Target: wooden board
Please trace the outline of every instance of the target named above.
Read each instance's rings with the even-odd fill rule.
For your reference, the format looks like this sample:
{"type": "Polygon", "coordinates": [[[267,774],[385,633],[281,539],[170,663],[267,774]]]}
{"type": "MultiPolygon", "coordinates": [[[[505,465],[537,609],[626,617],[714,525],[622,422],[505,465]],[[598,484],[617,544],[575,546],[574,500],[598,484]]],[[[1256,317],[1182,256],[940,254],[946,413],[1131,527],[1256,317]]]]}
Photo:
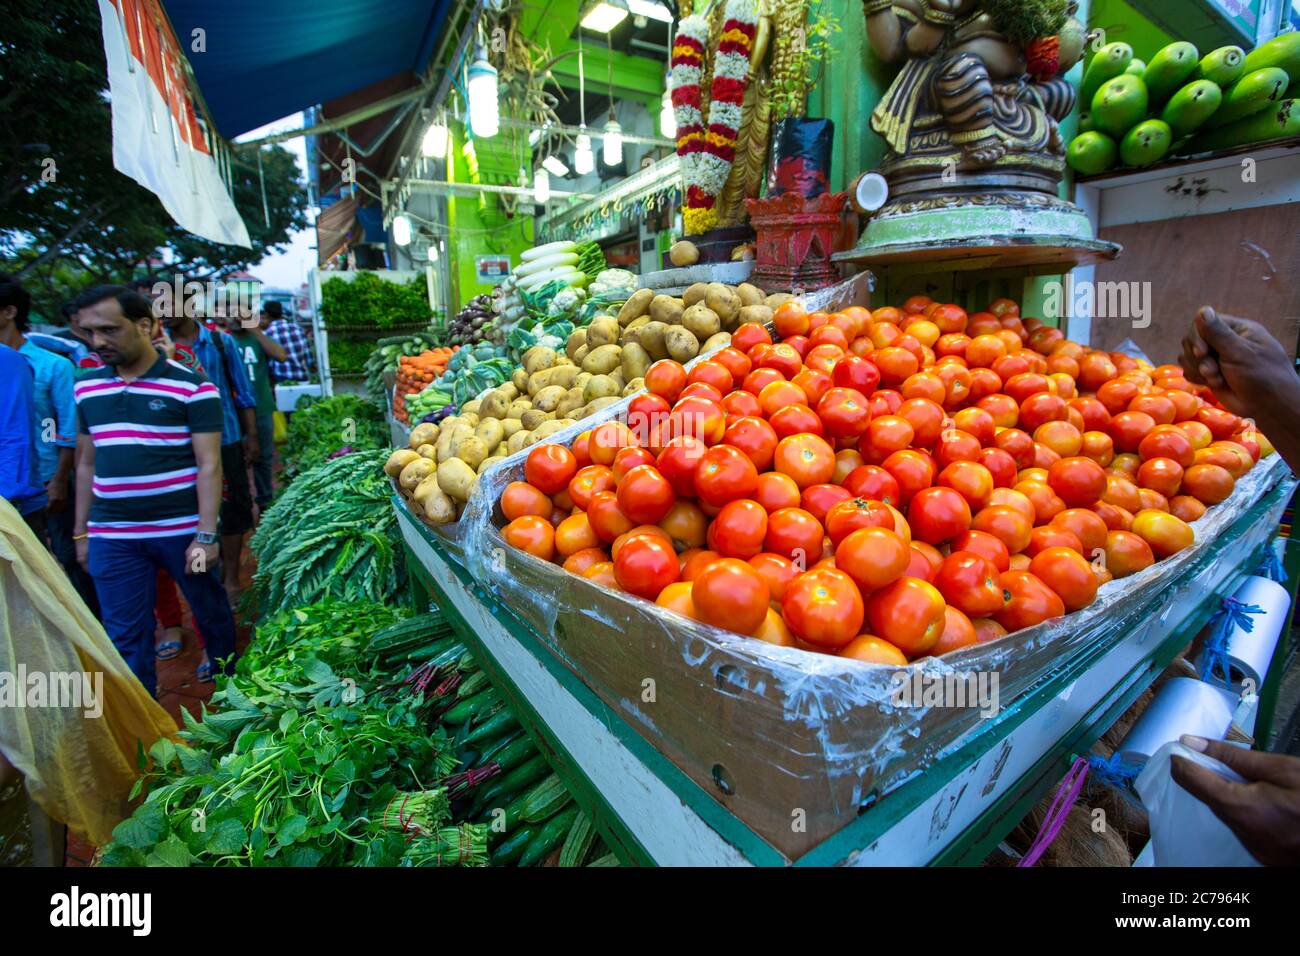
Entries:
{"type": "Polygon", "coordinates": [[[1134,329],[1131,317],[1092,317],[1091,345],[1111,351],[1129,337],[1156,363],[1177,362],[1181,339],[1197,308],[1204,304],[1263,323],[1291,354],[1296,353],[1300,331],[1300,213],[1294,205],[1278,205],[1102,228],[1100,238],[1123,244],[1124,252],[1120,259],[1095,265],[1095,282],[1150,282],[1150,326],[1134,329]]]}

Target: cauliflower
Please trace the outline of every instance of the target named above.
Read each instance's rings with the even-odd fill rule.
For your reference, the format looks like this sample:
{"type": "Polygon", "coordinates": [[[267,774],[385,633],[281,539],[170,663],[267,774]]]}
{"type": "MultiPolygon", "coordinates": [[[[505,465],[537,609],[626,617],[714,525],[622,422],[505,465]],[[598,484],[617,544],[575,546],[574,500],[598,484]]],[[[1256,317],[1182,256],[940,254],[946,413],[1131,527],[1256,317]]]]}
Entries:
{"type": "Polygon", "coordinates": [[[574,288],[567,288],[558,292],[547,307],[547,315],[553,318],[575,314],[587,295],[582,289],[574,288]]]}
{"type": "Polygon", "coordinates": [[[637,276],[629,271],[621,269],[607,269],[600,272],[588,291],[593,297],[610,293],[620,292],[630,296],[637,288],[637,276]]]}

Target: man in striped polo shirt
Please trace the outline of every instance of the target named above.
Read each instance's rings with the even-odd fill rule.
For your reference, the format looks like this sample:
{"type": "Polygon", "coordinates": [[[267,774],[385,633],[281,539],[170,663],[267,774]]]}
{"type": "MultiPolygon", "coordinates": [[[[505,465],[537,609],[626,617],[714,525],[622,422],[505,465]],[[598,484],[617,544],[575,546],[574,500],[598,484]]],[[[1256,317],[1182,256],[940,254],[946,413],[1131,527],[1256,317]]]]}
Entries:
{"type": "Polygon", "coordinates": [[[227,597],[216,573],[218,557],[217,521],[221,500],[221,438],[224,410],[216,387],[203,376],[160,354],[151,342],[153,319],[150,301],[124,287],[104,286],[87,295],[80,322],[107,367],[86,373],[75,386],[79,422],[75,537],[80,560],[95,581],[105,630],[149,692],[156,692],[154,618],[157,568],[164,568],[181,586],[212,659],[233,668],[236,629],[227,597]]]}

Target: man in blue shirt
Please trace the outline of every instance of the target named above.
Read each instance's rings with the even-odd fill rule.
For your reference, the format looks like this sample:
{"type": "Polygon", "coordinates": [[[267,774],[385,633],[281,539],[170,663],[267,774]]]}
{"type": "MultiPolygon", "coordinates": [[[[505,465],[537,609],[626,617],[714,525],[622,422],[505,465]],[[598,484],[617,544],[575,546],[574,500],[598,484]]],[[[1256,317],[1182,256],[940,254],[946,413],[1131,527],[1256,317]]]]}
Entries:
{"type": "Polygon", "coordinates": [[[62,349],[42,347],[54,336],[36,336],[29,333],[30,296],[15,277],[0,272],[0,343],[18,352],[26,358],[34,376],[33,406],[35,445],[39,479],[46,489],[48,501],[45,518],[50,548],[68,573],[79,593],[98,617],[98,604],[92,581],[77,562],[72,534],[74,517],[72,481],[77,430],[73,364],[62,349]]]}
{"type": "MultiPolygon", "coordinates": [[[[225,487],[220,519],[222,576],[233,607],[240,591],[239,574],[243,537],[253,526],[253,503],[247,463],[257,459],[260,451],[256,421],[256,398],[236,343],[227,333],[211,330],[197,321],[195,313],[202,308],[193,300],[185,300],[160,316],[178,350],[177,360],[182,360],[181,350],[190,350],[204,375],[218,388],[222,402],[223,422],[221,454],[225,487]]],[[[156,316],[159,308],[157,301],[154,306],[156,316]]]]}
{"type": "Polygon", "coordinates": [[[40,538],[44,539],[44,513],[46,494],[40,484],[34,444],[32,400],[34,377],[25,358],[7,346],[0,345],[0,495],[12,504],[40,538]]]}

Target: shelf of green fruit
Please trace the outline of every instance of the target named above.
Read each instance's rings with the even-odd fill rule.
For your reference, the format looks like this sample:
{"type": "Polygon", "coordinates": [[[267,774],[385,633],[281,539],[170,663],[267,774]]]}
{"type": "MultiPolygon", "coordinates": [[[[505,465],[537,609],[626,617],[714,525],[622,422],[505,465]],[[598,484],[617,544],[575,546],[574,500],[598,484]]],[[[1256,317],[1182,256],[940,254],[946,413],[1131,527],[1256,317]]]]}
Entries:
{"type": "Polygon", "coordinates": [[[1151,166],[1171,156],[1185,156],[1230,149],[1300,135],[1300,31],[1277,36],[1248,53],[1235,46],[1225,46],[1203,55],[1190,42],[1178,41],[1161,48],[1148,62],[1135,58],[1132,47],[1120,41],[1103,46],[1087,64],[1081,86],[1079,132],[1067,146],[1066,162],[1081,176],[1095,176],[1119,167],[1142,168],[1151,166]]]}

